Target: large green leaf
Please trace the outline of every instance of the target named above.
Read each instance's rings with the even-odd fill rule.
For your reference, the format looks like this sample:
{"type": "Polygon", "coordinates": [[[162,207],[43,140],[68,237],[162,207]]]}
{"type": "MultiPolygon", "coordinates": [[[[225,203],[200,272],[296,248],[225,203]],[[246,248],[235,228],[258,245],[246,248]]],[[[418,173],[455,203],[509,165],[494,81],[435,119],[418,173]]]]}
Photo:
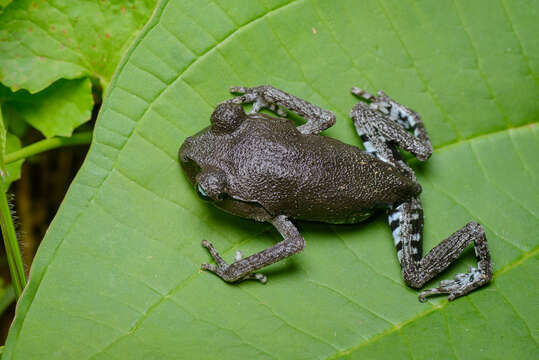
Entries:
{"type": "MultiPolygon", "coordinates": [[[[536,1],[412,1],[383,0],[361,1],[264,1],[240,0],[223,2],[164,0],[119,67],[100,114],[90,154],[74,182],[35,259],[29,285],[19,303],[3,358],[106,359],[190,358],[210,359],[379,357],[412,358],[534,358],[538,357],[537,215],[539,211],[537,143],[539,43],[537,39],[536,1]],[[199,242],[204,238],[212,240],[230,261],[237,248],[247,254],[261,250],[280,238],[269,226],[227,215],[199,200],[177,164],[177,150],[185,138],[208,124],[214,104],[227,98],[229,85],[271,84],[335,111],[339,122],[325,134],[360,145],[347,113],[356,101],[348,91],[353,84],[373,91],[380,89],[422,113],[436,150],[427,164],[413,163],[424,190],[426,250],[472,219],[485,226],[496,274],[492,284],[450,304],[442,297],[421,305],[417,300],[417,292],[404,286],[385,216],[354,226],[302,223],[298,225],[308,244],[303,253],[263,271],[270,277],[266,287],[252,281],[230,286],[198,267],[209,258],[199,242]]],[[[475,264],[472,250],[430,285],[475,264]]]]}

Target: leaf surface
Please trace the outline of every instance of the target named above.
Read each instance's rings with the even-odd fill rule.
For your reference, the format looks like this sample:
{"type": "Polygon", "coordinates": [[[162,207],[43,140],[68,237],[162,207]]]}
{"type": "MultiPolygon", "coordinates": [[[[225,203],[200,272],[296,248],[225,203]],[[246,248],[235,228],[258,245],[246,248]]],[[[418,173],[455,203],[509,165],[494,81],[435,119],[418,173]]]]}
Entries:
{"type": "MultiPolygon", "coordinates": [[[[441,1],[257,1],[176,1],[161,1],[156,12],[121,63],[103,105],[88,158],[72,186],[34,261],[29,285],[19,303],[3,359],[51,358],[60,359],[146,359],[151,358],[290,359],[382,357],[407,358],[535,358],[538,354],[537,260],[539,147],[537,139],[539,46],[533,9],[537,2],[441,1]],[[379,89],[421,113],[436,148],[431,159],[423,164],[412,162],[422,186],[425,215],[424,248],[428,250],[472,219],[485,226],[496,274],[490,285],[450,304],[441,297],[424,304],[417,302],[417,292],[403,285],[389,228],[383,215],[354,226],[301,223],[297,225],[308,242],[304,252],[263,271],[270,278],[266,287],[252,281],[230,286],[198,267],[209,259],[199,241],[210,239],[229,261],[238,248],[248,255],[279,241],[279,235],[267,225],[227,215],[199,200],[177,163],[177,151],[184,139],[207,125],[216,103],[228,98],[229,85],[255,85],[268,83],[336,112],[339,121],[325,134],[359,146],[360,142],[347,115],[356,100],[348,91],[353,84],[373,92],[379,89]]],[[[430,284],[431,287],[476,263],[470,250],[456,264],[430,284]]]]}

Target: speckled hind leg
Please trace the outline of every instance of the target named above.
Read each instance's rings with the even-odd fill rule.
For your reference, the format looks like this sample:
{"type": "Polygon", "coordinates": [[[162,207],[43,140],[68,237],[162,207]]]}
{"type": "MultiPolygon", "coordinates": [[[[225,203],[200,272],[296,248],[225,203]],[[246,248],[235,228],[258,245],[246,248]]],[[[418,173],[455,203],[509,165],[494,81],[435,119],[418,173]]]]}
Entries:
{"type": "MultiPolygon", "coordinates": [[[[354,87],[351,92],[371,102],[370,103],[360,102],[351,110],[350,115],[354,120],[358,132],[364,142],[365,146],[369,152],[376,151],[376,147],[383,147],[372,142],[381,144],[386,143],[395,143],[403,149],[413,154],[421,161],[428,159],[432,153],[432,146],[420,116],[412,110],[396,102],[380,91],[378,98],[358,88],[354,87]],[[407,131],[412,130],[413,134],[407,131]]],[[[397,162],[397,160],[393,155],[393,147],[378,156],[387,162],[397,162]]]]}
{"type": "Polygon", "coordinates": [[[419,293],[419,300],[423,302],[427,296],[438,294],[449,294],[448,299],[453,300],[458,297],[464,295],[489,282],[492,277],[492,269],[487,241],[482,227],[473,221],[469,223],[436,246],[423,257],[421,251],[423,219],[421,205],[418,198],[414,198],[409,201],[401,204],[393,208],[390,213],[389,220],[398,254],[399,261],[401,265],[403,278],[408,285],[415,288],[420,288],[427,282],[444,270],[455,260],[456,260],[469,244],[473,241],[476,256],[478,260],[477,268],[470,268],[468,273],[458,274],[451,280],[443,280],[438,288],[430,289],[419,293]]]}
{"type": "Polygon", "coordinates": [[[300,98],[268,85],[253,87],[231,87],[230,92],[238,94],[243,94],[227,101],[238,104],[252,103],[253,107],[251,113],[257,113],[263,108],[267,108],[282,116],[286,116],[286,112],[281,107],[286,108],[298,114],[306,119],[306,123],[298,127],[299,131],[304,134],[316,134],[334,125],[336,121],[336,117],[331,111],[323,109],[300,98]]]}
{"type": "Polygon", "coordinates": [[[282,241],[273,246],[246,258],[242,258],[241,252],[237,252],[233,263],[229,265],[224,261],[215,249],[212,244],[205,240],[201,243],[209,252],[217,264],[202,264],[202,269],[211,271],[227,282],[236,282],[248,279],[256,279],[265,284],[267,279],[264,275],[253,272],[301,251],[305,245],[305,241],[295,226],[284,216],[281,215],[274,218],[271,222],[283,237],[282,241]]]}
{"type": "MultiPolygon", "coordinates": [[[[390,208],[388,220],[391,227],[399,261],[401,265],[403,278],[408,285],[419,288],[450,265],[473,240],[479,267],[470,269],[469,273],[456,275],[454,280],[443,280],[438,288],[427,290],[419,294],[420,301],[425,301],[426,296],[437,294],[449,294],[449,301],[465,294],[487,283],[492,278],[492,272],[488,247],[482,227],[476,223],[470,223],[443,241],[422,257],[423,212],[421,203],[418,197],[414,197],[400,204],[396,204],[390,208]]],[[[351,92],[371,102],[370,105],[362,102],[354,107],[350,114],[367,151],[379,158],[395,166],[415,181],[415,174],[402,158],[396,146],[397,145],[414,154],[421,160],[426,160],[433,151],[426,131],[418,114],[395,102],[381,91],[377,98],[358,88],[353,88],[351,92]],[[412,130],[414,135],[405,130],[412,130]]]]}

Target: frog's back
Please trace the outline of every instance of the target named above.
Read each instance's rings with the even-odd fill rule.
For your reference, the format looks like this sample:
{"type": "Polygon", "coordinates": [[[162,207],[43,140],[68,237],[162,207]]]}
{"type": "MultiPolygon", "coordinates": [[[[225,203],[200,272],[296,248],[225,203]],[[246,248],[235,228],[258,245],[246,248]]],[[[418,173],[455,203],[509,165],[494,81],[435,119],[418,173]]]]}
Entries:
{"type": "Polygon", "coordinates": [[[232,190],[243,198],[258,202],[273,215],[283,214],[292,218],[339,223],[357,222],[371,214],[374,209],[405,200],[420,191],[419,186],[392,166],[359,149],[332,138],[316,135],[306,135],[299,133],[290,120],[267,118],[259,115],[249,119],[248,130],[249,136],[237,135],[233,153],[237,181],[229,184],[232,190]]]}

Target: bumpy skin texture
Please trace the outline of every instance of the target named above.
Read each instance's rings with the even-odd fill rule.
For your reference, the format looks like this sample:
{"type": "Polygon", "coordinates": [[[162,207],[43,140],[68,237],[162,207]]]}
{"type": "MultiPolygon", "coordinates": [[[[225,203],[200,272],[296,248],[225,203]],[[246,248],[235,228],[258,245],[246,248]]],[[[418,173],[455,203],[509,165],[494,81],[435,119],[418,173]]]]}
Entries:
{"type": "Polygon", "coordinates": [[[354,87],[351,92],[367,101],[359,103],[349,112],[366,151],[317,134],[335,124],[335,115],[308,102],[265,84],[254,88],[232,87],[230,91],[243,94],[217,106],[211,117],[211,126],[186,139],[179,151],[180,162],[188,177],[200,196],[222,209],[235,215],[271,223],[284,238],[281,242],[246,258],[238,251],[233,264],[226,263],[210,242],[203,240],[203,244],[217,264],[202,264],[202,268],[213,272],[229,283],[253,278],[263,283],[267,281],[265,276],[254,271],[304,250],[305,241],[290,219],[298,219],[337,223],[354,223],[362,220],[378,209],[386,209],[404,280],[410,287],[419,288],[450,265],[469,244],[473,242],[478,264],[466,274],[457,274],[453,280],[443,280],[438,288],[423,291],[419,296],[420,301],[425,301],[425,297],[436,294],[447,294],[450,301],[485,284],[493,277],[487,241],[482,227],[472,221],[441,242],[423,257],[422,252],[423,211],[419,196],[421,190],[413,171],[400,156],[397,146],[412,153],[420,160],[426,160],[432,154],[432,146],[419,114],[393,100],[382,92],[374,96],[354,87]],[[258,114],[261,108],[267,108],[282,116],[286,115],[284,107],[306,118],[306,123],[296,128],[290,120],[258,114]],[[253,103],[253,110],[247,115],[242,108],[243,103],[253,103]]]}
{"type": "MultiPolygon", "coordinates": [[[[236,215],[265,221],[278,215],[284,215],[289,218],[336,223],[351,223],[363,219],[376,208],[383,208],[402,201],[420,192],[420,187],[396,168],[355,147],[343,143],[338,140],[317,135],[301,134],[289,119],[274,118],[260,114],[247,115],[239,114],[244,119],[235,130],[228,132],[215,131],[212,125],[193,137],[187,138],[180,150],[180,158],[189,159],[200,166],[200,173],[221,171],[226,180],[226,196],[235,199],[258,204],[267,211],[268,217],[261,217],[259,212],[246,212],[242,204],[228,200],[213,202],[217,207],[236,215]]],[[[182,161],[192,183],[196,186],[196,177],[186,162],[182,161]]],[[[222,104],[218,107],[236,107],[243,112],[240,105],[222,104]]]]}

